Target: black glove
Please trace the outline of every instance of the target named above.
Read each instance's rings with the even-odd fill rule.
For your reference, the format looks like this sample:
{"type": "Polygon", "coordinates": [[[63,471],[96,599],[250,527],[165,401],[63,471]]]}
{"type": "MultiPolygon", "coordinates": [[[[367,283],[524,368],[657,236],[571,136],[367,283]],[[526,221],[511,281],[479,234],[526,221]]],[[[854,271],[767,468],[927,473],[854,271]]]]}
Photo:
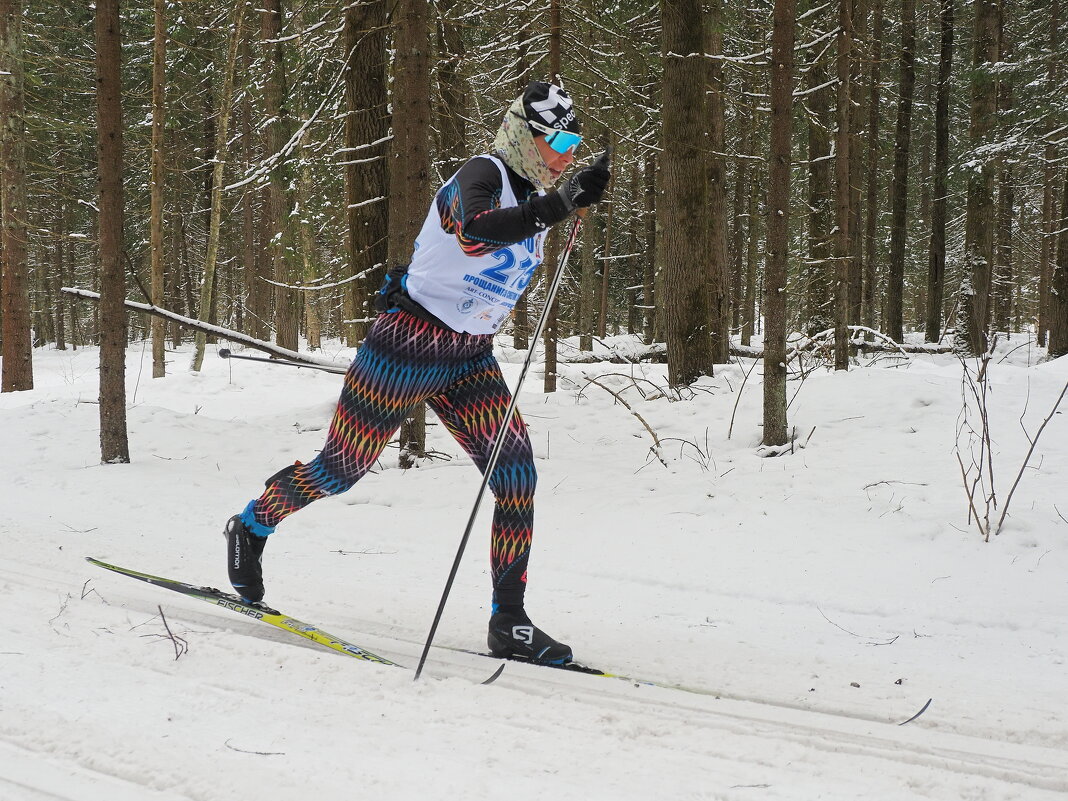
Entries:
{"type": "Polygon", "coordinates": [[[581,169],[569,179],[559,192],[569,207],[569,211],[574,209],[587,207],[602,200],[611,176],[609,169],[609,156],[607,151],[600,155],[594,163],[581,169]]]}

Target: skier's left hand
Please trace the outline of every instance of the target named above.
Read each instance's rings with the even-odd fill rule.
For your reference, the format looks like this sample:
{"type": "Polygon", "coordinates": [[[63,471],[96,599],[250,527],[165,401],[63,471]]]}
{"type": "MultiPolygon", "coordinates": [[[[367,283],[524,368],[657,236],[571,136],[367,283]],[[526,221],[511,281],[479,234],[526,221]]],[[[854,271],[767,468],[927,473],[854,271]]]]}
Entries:
{"type": "Polygon", "coordinates": [[[609,166],[609,153],[605,150],[592,164],[582,168],[570,178],[560,191],[571,208],[585,208],[602,200],[611,177],[609,166]]]}

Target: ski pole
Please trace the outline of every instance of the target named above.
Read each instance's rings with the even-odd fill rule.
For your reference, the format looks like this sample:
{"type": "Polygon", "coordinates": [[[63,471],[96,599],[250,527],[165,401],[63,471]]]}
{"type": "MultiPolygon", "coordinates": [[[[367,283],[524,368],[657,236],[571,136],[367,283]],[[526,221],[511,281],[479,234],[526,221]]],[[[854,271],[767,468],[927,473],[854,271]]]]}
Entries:
{"type": "Polygon", "coordinates": [[[337,374],[346,374],[347,368],[335,367],[277,359],[234,354],[230,349],[223,348],[218,351],[218,355],[224,359],[235,359],[266,363],[274,365],[287,366],[312,369],[337,374]]]}
{"type": "MultiPolygon", "coordinates": [[[[532,344],[525,358],[515,387],[494,440],[486,468],[455,557],[416,670],[414,680],[419,679],[433,641],[477,516],[478,510],[503,447],[504,440],[517,404],[520,391],[532,361],[536,344],[542,336],[550,311],[566,270],[570,255],[587,209],[580,208],[565,244],[559,267],[554,276],[547,291],[544,305],[531,340],[532,344]]],[[[610,156],[609,151],[605,151],[598,159],[607,162],[610,156]]]]}

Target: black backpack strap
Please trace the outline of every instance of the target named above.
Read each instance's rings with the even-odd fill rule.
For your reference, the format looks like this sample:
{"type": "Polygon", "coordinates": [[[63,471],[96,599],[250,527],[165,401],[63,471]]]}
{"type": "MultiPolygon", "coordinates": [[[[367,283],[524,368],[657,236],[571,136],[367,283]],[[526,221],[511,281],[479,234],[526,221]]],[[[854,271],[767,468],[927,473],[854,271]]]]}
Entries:
{"type": "Polygon", "coordinates": [[[387,272],[382,285],[375,297],[374,304],[377,311],[382,312],[394,312],[398,310],[396,302],[398,294],[406,292],[406,286],[408,264],[391,267],[387,272]]]}
{"type": "Polygon", "coordinates": [[[407,291],[406,285],[409,265],[405,264],[392,267],[387,273],[382,286],[375,297],[374,304],[377,311],[381,313],[394,313],[402,310],[424,321],[443,329],[452,330],[449,326],[444,323],[411,298],[407,291]]]}

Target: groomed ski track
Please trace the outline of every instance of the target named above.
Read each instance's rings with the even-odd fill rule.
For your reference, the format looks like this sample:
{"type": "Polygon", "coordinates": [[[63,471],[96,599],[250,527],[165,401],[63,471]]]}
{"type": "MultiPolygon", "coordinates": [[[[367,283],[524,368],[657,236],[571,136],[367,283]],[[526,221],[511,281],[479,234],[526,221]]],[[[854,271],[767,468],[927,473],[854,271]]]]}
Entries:
{"type": "MultiPolygon", "coordinates": [[[[498,665],[491,659],[436,648],[420,682],[407,670],[358,662],[205,603],[107,574],[84,563],[86,554],[153,573],[217,585],[226,581],[221,527],[272,471],[319,449],[337,398],[338,376],[209,359],[199,374],[185,371],[189,348],[171,354],[167,379],[149,381],[151,351],[128,350],[128,416],[133,463],[99,465],[98,351],[36,349],[34,391],[0,394],[3,506],[0,530],[0,801],[295,801],[404,801],[568,798],[577,801],[1064,801],[1068,796],[1068,612],[1063,602],[1068,565],[1063,502],[1068,436],[1063,413],[1050,422],[1000,537],[985,543],[969,526],[954,445],[961,409],[961,367],[951,356],[917,356],[908,370],[859,369],[809,374],[790,412],[805,447],[776,459],[759,458],[760,372],[750,363],[723,366],[684,400],[643,391],[666,383],[662,365],[563,364],[561,392],[525,391],[521,403],[539,469],[538,524],[527,605],[535,621],[593,666],[698,691],[682,692],[510,663],[492,686],[479,686],[498,665]],[[587,375],[624,396],[663,443],[664,466],[650,456],[648,430],[587,375]],[[186,649],[177,658],[159,612],[186,649]],[[898,727],[930,698],[934,701],[919,719],[898,727]]],[[[285,612],[414,667],[477,482],[477,472],[440,425],[428,429],[428,446],[450,457],[400,472],[394,451],[352,491],[304,510],[272,541],[267,557],[268,600],[285,612]]],[[[1012,341],[1001,347],[992,373],[999,481],[1020,469],[1033,432],[1068,380],[1068,361],[1033,365],[1041,354],[1012,341]]],[[[454,648],[482,649],[489,599],[484,515],[434,642],[454,648]]],[[[509,380],[518,372],[514,350],[498,348],[509,380]]],[[[335,363],[351,356],[331,346],[335,363]]]]}
{"type": "MultiPolygon", "coordinates": [[[[237,672],[254,675],[289,667],[314,685],[317,673],[351,688],[353,712],[334,719],[332,710],[309,710],[301,738],[330,740],[336,727],[362,726],[367,699],[384,710],[404,709],[415,727],[446,729],[460,717],[474,715],[490,740],[535,742],[546,772],[567,774],[566,754],[544,743],[576,741],[615,765],[615,772],[601,776],[601,798],[636,798],[656,775],[681,798],[944,798],[966,787],[974,798],[1034,800],[1060,798],[1068,791],[1068,771],[1062,751],[984,739],[939,730],[937,707],[909,725],[752,699],[728,698],[701,684],[688,691],[511,663],[491,688],[476,684],[493,670],[494,660],[442,647],[434,649],[421,682],[412,683],[410,671],[360,662],[259,623],[146,585],[120,586],[114,581],[93,583],[109,599],[105,606],[92,597],[67,600],[66,615],[74,604],[88,629],[96,619],[95,642],[82,642],[98,662],[119,659],[139,633],[118,628],[114,618],[146,620],[162,605],[171,627],[193,643],[189,654],[172,663],[110,665],[128,686],[152,688],[150,707],[182,707],[189,692],[199,697],[226,696],[232,703],[271,706],[271,694],[255,682],[243,690],[237,672]],[[191,685],[167,667],[200,661],[208,675],[191,685]],[[523,711],[496,723],[478,714],[483,707],[523,711]],[[699,763],[701,782],[677,771],[699,763]],[[819,789],[833,782],[834,793],[819,789]]],[[[0,801],[166,799],[217,799],[195,775],[196,757],[187,771],[182,764],[203,746],[220,758],[254,760],[257,772],[288,761],[294,743],[267,747],[224,734],[226,723],[201,712],[206,729],[176,749],[163,766],[142,743],[170,739],[157,715],[149,711],[131,743],[131,730],[108,720],[107,709],[126,708],[131,699],[108,698],[90,691],[80,697],[81,708],[99,706],[97,714],[79,715],[77,726],[18,698],[7,698],[0,728],[0,801]]],[[[358,621],[358,629],[342,635],[405,664],[414,663],[421,648],[415,632],[391,631],[370,621],[358,621]]],[[[329,758],[314,758],[320,798],[340,798],[345,770],[333,775],[329,758]]],[[[50,583],[42,574],[35,581],[4,567],[0,579],[32,594],[50,583]]],[[[376,776],[375,783],[407,798],[402,776],[376,776]]],[[[277,685],[296,699],[305,693],[303,686],[277,685]]],[[[420,748],[421,759],[437,759],[420,748]]]]}

